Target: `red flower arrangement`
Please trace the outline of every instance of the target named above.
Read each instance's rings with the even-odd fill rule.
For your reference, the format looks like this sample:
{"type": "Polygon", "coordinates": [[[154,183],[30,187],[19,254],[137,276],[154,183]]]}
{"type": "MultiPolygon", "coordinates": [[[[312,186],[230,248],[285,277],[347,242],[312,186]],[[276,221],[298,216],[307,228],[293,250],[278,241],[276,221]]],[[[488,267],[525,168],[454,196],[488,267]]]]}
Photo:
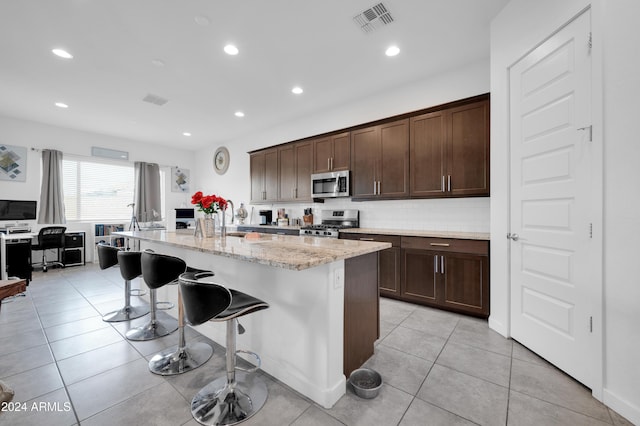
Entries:
{"type": "Polygon", "coordinates": [[[192,197],[191,204],[199,206],[199,211],[205,212],[203,213],[207,214],[211,214],[215,213],[219,210],[226,210],[227,206],[227,202],[225,199],[214,194],[212,195],[203,195],[202,191],[197,191],[192,197]]]}

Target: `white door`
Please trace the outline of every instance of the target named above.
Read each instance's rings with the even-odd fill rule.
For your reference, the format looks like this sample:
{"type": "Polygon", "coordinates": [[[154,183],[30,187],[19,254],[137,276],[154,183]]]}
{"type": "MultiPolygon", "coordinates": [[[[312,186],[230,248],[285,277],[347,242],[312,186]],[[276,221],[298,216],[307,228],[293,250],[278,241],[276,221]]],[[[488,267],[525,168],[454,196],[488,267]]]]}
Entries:
{"type": "Polygon", "coordinates": [[[511,317],[512,337],[553,364],[588,386],[595,384],[594,377],[597,343],[590,332],[594,309],[590,294],[602,285],[591,266],[602,260],[593,255],[593,241],[591,237],[591,170],[592,166],[591,107],[590,13],[586,11],[510,68],[510,138],[511,170],[510,193],[511,317]]]}

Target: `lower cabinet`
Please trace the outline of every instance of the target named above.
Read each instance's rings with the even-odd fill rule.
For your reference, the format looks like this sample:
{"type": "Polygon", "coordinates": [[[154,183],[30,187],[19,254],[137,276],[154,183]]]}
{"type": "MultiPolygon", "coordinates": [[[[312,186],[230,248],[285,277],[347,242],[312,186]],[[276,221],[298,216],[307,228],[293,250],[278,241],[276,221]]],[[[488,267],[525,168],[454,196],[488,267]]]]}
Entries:
{"type": "Polygon", "coordinates": [[[489,241],[382,235],[341,233],[341,238],[348,239],[391,242],[393,247],[379,252],[379,269],[378,278],[380,295],[481,317],[489,317],[489,241]]]}
{"type": "Polygon", "coordinates": [[[344,239],[367,241],[388,242],[392,243],[392,247],[378,252],[378,283],[380,295],[396,298],[400,297],[401,283],[401,272],[400,268],[401,264],[401,237],[399,236],[372,234],[346,233],[341,233],[339,238],[344,239]]]}

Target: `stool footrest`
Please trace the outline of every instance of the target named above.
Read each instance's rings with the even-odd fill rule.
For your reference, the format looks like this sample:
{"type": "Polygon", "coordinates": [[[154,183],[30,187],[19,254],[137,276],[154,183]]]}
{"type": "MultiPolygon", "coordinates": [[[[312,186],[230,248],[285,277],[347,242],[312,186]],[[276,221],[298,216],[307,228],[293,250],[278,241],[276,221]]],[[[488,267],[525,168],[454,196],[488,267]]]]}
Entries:
{"type": "Polygon", "coordinates": [[[171,302],[167,301],[158,301],[160,302],[156,302],[156,309],[159,310],[168,310],[173,309],[175,305],[171,302]]]}
{"type": "Polygon", "coordinates": [[[131,289],[129,293],[132,296],[143,296],[147,294],[147,291],[142,289],[131,289]]]}
{"type": "Polygon", "coordinates": [[[246,368],[235,366],[235,369],[241,371],[248,373],[252,373],[258,370],[261,366],[261,360],[260,356],[256,353],[251,351],[241,350],[236,350],[236,354],[241,353],[243,353],[254,357],[257,361],[257,365],[253,368],[246,369],[246,368]]]}

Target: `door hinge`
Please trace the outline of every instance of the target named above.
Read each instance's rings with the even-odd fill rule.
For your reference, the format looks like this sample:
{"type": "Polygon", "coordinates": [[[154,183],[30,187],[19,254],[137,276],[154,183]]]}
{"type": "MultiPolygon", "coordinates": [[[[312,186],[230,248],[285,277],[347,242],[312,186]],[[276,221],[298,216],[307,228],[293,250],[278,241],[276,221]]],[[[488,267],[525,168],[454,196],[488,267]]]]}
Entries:
{"type": "Polygon", "coordinates": [[[592,334],[593,330],[593,317],[591,316],[589,320],[590,331],[592,334]]]}
{"type": "Polygon", "coordinates": [[[590,31],[589,35],[588,40],[587,46],[588,45],[589,52],[591,51],[592,47],[592,34],[590,31]]]}
{"type": "Polygon", "coordinates": [[[589,225],[589,238],[593,238],[593,225],[591,222],[589,225]]]}

